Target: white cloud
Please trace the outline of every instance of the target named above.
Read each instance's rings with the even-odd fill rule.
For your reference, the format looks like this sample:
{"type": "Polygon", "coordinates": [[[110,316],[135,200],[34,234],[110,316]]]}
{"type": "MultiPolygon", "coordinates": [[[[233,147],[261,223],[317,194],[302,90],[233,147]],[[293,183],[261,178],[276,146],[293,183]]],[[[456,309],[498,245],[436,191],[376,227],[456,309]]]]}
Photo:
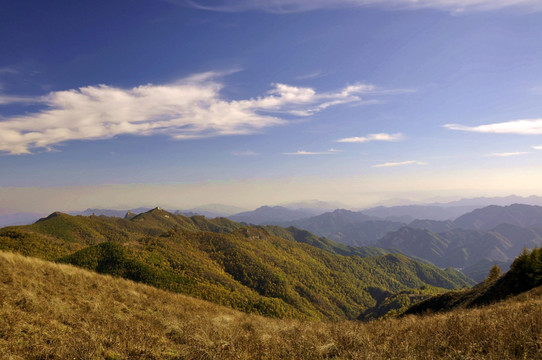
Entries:
{"type": "Polygon", "coordinates": [[[539,146],[532,146],[533,149],[538,150],[542,150],[542,145],[537,145],[539,146]]]}
{"type": "Polygon", "coordinates": [[[506,152],[502,153],[494,153],[488,156],[497,157],[506,157],[522,155],[529,154],[529,152],[506,152]]]}
{"type": "MultiPolygon", "coordinates": [[[[225,100],[219,94],[224,85],[215,79],[223,74],[214,72],[192,75],[173,84],[161,85],[149,84],[127,89],[104,85],[90,86],[69,90],[52,92],[43,97],[31,100],[42,104],[45,108],[38,112],[5,118],[0,123],[0,151],[12,154],[23,154],[37,148],[50,148],[57,144],[72,140],[108,139],[122,134],[143,135],[163,134],[176,139],[187,139],[227,135],[252,134],[264,128],[284,124],[288,121],[279,115],[308,116],[331,106],[348,103],[362,103],[366,101],[359,96],[374,90],[374,86],[366,84],[350,85],[336,92],[318,93],[313,88],[292,86],[285,84],[274,84],[271,90],[263,96],[240,100],[225,100]]],[[[0,103],[31,101],[26,98],[0,96],[0,103]]]]}
{"type": "Polygon", "coordinates": [[[400,133],[391,134],[383,133],[377,133],[375,134],[370,134],[366,136],[360,137],[354,137],[344,138],[337,140],[337,142],[348,143],[362,143],[372,141],[397,141],[403,139],[403,135],[400,133]]]}
{"type": "Polygon", "coordinates": [[[231,155],[241,157],[252,156],[258,156],[259,154],[253,151],[249,150],[244,150],[246,151],[232,151],[231,155]]]}
{"type": "Polygon", "coordinates": [[[505,122],[488,124],[477,126],[468,126],[456,124],[447,124],[443,127],[453,130],[472,132],[485,133],[508,134],[533,135],[538,135],[542,134],[542,119],[523,119],[521,120],[516,120],[505,122]]]}
{"type": "Polygon", "coordinates": [[[169,2],[185,4],[201,9],[226,12],[237,12],[255,10],[281,14],[311,11],[320,9],[333,8],[373,7],[378,8],[404,10],[427,9],[434,9],[456,13],[479,11],[489,11],[507,8],[515,8],[524,9],[530,11],[538,11],[542,10],[542,5],[539,0],[309,0],[225,0],[219,1],[217,5],[211,5],[201,0],[168,0],[169,2]]]}
{"type": "Polygon", "coordinates": [[[295,152],[288,152],[282,154],[286,155],[326,155],[335,154],[341,152],[341,150],[339,150],[331,148],[330,150],[319,152],[314,152],[302,150],[299,150],[295,152]]]}
{"type": "Polygon", "coordinates": [[[427,165],[427,163],[426,162],[414,161],[405,161],[401,162],[389,162],[381,164],[374,165],[372,166],[373,168],[392,167],[408,165],[427,165]]]}

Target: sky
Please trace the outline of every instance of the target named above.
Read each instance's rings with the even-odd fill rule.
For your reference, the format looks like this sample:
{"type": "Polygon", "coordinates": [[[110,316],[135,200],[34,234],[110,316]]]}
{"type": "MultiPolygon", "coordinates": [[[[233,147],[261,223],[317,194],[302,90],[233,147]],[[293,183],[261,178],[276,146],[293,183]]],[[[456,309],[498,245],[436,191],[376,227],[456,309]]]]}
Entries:
{"type": "Polygon", "coordinates": [[[30,1],[0,2],[0,211],[50,212],[82,210],[89,207],[126,208],[145,206],[185,209],[213,203],[249,208],[308,200],[337,201],[353,208],[404,199],[415,201],[481,196],[542,195],[542,3],[537,0],[218,0],[186,0],[30,1]]]}

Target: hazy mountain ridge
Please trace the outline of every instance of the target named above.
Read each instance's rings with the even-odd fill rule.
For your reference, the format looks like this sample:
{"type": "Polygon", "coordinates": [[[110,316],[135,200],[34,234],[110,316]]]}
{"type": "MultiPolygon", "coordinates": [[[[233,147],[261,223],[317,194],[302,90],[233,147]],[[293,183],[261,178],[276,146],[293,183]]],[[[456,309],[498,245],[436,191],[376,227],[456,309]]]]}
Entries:
{"type": "Polygon", "coordinates": [[[503,223],[514,225],[527,228],[542,227],[542,206],[519,204],[514,204],[507,206],[499,206],[493,205],[472,211],[459,217],[453,222],[456,227],[467,229],[489,230],[503,223]]]}
{"type": "Polygon", "coordinates": [[[441,233],[436,233],[428,230],[405,227],[396,232],[389,233],[373,245],[387,249],[396,249],[405,254],[425,259],[440,267],[449,267],[462,268],[472,266],[484,259],[493,262],[506,262],[512,260],[524,247],[532,248],[542,243],[542,230],[527,229],[507,224],[502,224],[489,231],[456,229],[441,233]]]}
{"type": "Polygon", "coordinates": [[[448,207],[432,205],[406,205],[402,206],[385,207],[381,206],[359,211],[364,214],[378,218],[404,222],[411,222],[417,219],[432,220],[438,220],[442,221],[447,220],[451,220],[461,215],[478,208],[477,206],[460,206],[448,207]]]}
{"type": "Polygon", "coordinates": [[[237,222],[241,222],[249,224],[262,225],[278,224],[299,219],[307,218],[319,213],[318,210],[297,209],[293,210],[282,206],[263,206],[251,211],[244,212],[229,216],[227,217],[230,219],[237,222]]]}
{"type": "Polygon", "coordinates": [[[312,217],[288,222],[278,223],[282,226],[294,226],[300,228],[305,229],[318,235],[323,236],[340,243],[351,246],[365,246],[371,244],[389,232],[397,229],[405,225],[401,223],[385,220],[369,216],[363,213],[342,209],[337,210],[312,217]]]}

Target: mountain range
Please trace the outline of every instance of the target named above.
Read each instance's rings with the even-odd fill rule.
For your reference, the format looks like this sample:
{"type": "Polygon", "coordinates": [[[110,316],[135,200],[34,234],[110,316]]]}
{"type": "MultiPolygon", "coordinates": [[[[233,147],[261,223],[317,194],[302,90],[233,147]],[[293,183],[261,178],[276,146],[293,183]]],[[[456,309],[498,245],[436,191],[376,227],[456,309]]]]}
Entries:
{"type": "Polygon", "coordinates": [[[246,226],[224,218],[208,219],[202,216],[185,217],[156,208],[128,219],[103,216],[74,216],[57,212],[31,225],[0,228],[0,249],[71,264],[95,271],[146,283],[156,287],[193,296],[247,312],[282,318],[342,319],[354,319],[362,312],[376,303],[375,294],[381,291],[393,292],[428,285],[450,289],[471,285],[472,281],[453,269],[443,270],[398,254],[389,254],[370,248],[365,251],[346,247],[293,228],[287,229],[246,226]]]}
{"type": "Polygon", "coordinates": [[[542,207],[533,205],[513,204],[506,206],[489,206],[466,213],[453,220],[415,220],[409,223],[380,219],[362,212],[355,212],[343,209],[300,220],[278,223],[283,226],[293,226],[308,230],[319,236],[323,236],[340,243],[351,246],[372,246],[400,252],[415,258],[426,260],[440,267],[452,267],[460,269],[477,281],[483,280],[492,265],[498,263],[506,269],[514,258],[524,247],[531,248],[542,243],[542,207]]]}
{"type": "MultiPolygon", "coordinates": [[[[465,274],[477,281],[483,280],[491,266],[497,263],[506,270],[513,259],[524,247],[531,248],[542,242],[542,206],[519,204],[503,206],[492,205],[477,209],[448,220],[418,219],[408,222],[394,221],[389,219],[396,217],[407,218],[413,214],[422,215],[432,211],[436,213],[471,205],[485,199],[475,199],[458,202],[447,207],[410,205],[387,208],[373,208],[371,213],[340,209],[316,215],[326,204],[315,203],[320,210],[292,209],[285,207],[260,207],[254,211],[244,212],[229,216],[229,219],[248,224],[277,224],[283,227],[307,230],[316,235],[316,239],[326,237],[337,245],[342,244],[351,249],[355,247],[368,246],[406,255],[416,259],[424,260],[443,268],[448,267],[459,269],[465,274]],[[374,214],[389,215],[386,220],[374,214]],[[410,210],[414,212],[407,216],[402,212],[410,210]]],[[[88,209],[81,213],[88,215],[103,215],[134,218],[138,212],[149,211],[145,207],[127,212],[117,210],[97,209],[88,209]]],[[[516,196],[494,199],[505,203],[518,198],[516,196]]],[[[313,244],[317,243],[329,250],[329,245],[323,245],[325,241],[312,239],[313,244]]],[[[524,198],[533,203],[540,201],[538,197],[524,198]]],[[[209,205],[208,208],[228,210],[218,205],[209,205]]],[[[236,208],[229,208],[230,213],[236,208]]],[[[178,210],[176,214],[184,214],[178,210]]],[[[273,231],[269,227],[266,231],[273,231]]]]}

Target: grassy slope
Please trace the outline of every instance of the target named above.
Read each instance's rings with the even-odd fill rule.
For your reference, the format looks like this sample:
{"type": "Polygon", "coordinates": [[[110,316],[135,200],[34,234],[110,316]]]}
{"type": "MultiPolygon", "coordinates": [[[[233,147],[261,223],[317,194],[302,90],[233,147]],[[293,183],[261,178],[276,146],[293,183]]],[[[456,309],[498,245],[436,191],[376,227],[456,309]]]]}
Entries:
{"type": "Polygon", "coordinates": [[[278,320],[249,315],[185,296],[162,291],[155,288],[125,280],[97,274],[67,265],[57,264],[0,251],[0,359],[72,359],[279,359],[488,359],[539,359],[542,346],[542,289],[538,288],[502,303],[484,308],[454,311],[450,313],[420,317],[410,316],[399,319],[388,319],[364,323],[346,321],[330,323],[293,320],[278,320]]]}

